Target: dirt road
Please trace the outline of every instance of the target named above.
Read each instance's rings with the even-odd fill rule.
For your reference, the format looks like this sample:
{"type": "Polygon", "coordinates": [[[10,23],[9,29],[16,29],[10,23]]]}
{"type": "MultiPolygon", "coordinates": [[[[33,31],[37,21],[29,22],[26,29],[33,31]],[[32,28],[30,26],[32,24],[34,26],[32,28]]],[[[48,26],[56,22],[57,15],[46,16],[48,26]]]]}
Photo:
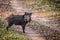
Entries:
{"type": "Polygon", "coordinates": [[[16,25],[18,26],[14,25],[13,27],[16,32],[20,34],[22,34],[29,38],[31,40],[46,40],[46,38],[39,33],[35,30],[34,30],[30,27],[26,27],[26,31],[25,29],[26,33],[23,33],[22,30],[21,26],[16,25]]]}
{"type": "MultiPolygon", "coordinates": [[[[23,13],[29,11],[29,9],[27,9],[23,4],[22,6],[22,2],[18,0],[19,1],[15,0],[11,0],[13,1],[10,1],[10,4],[13,9],[15,9],[15,10],[17,13],[18,14],[22,15],[23,13]]],[[[41,36],[41,35],[31,28],[30,27],[26,27],[26,33],[24,35],[28,37],[32,40],[45,40],[45,38],[41,36]]],[[[22,28],[18,26],[17,27],[13,27],[19,32],[23,31],[22,30],[22,28]]],[[[15,14],[16,14],[16,13],[15,12],[15,14]]]]}
{"type": "MultiPolygon", "coordinates": [[[[11,7],[13,8],[16,12],[15,14],[18,14],[21,15],[24,14],[24,12],[26,12],[30,10],[22,4],[22,1],[19,0],[12,0],[10,2],[11,7]]],[[[32,29],[32,28],[29,27],[26,27],[26,30],[25,29],[26,33],[24,35],[31,39],[31,40],[47,40],[45,39],[46,38],[41,35],[41,34],[36,32],[37,31],[32,29]]],[[[54,29],[54,30],[59,30],[58,28],[55,27],[57,25],[54,22],[52,22],[53,20],[52,21],[48,20],[43,17],[37,18],[38,19],[32,17],[32,20],[36,21],[46,26],[50,27],[51,29],[54,29]],[[54,27],[53,27],[54,26],[54,27]]],[[[16,27],[14,26],[14,28],[18,33],[22,32],[22,28],[18,26],[16,26],[16,27]]]]}

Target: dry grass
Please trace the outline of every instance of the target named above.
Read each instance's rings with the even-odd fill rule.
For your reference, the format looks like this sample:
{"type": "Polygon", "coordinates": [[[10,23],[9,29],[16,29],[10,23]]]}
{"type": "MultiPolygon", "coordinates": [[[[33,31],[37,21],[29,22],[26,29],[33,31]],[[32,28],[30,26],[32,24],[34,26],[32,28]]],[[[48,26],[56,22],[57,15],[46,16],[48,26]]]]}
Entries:
{"type": "Polygon", "coordinates": [[[47,12],[41,13],[33,12],[33,16],[42,17],[51,17],[56,15],[55,12],[47,12]]]}
{"type": "Polygon", "coordinates": [[[8,17],[13,13],[15,12],[6,11],[8,12],[4,12],[0,13],[0,17],[4,18],[4,19],[8,17]]]}

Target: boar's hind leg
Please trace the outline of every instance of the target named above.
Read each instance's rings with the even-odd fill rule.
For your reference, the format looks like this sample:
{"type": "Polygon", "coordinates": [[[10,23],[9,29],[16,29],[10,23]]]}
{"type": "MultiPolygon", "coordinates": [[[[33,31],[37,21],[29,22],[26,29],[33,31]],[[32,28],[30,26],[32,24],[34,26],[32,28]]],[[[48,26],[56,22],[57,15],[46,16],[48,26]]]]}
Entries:
{"type": "Polygon", "coordinates": [[[8,24],[8,26],[6,28],[7,30],[14,24],[8,24]]]}

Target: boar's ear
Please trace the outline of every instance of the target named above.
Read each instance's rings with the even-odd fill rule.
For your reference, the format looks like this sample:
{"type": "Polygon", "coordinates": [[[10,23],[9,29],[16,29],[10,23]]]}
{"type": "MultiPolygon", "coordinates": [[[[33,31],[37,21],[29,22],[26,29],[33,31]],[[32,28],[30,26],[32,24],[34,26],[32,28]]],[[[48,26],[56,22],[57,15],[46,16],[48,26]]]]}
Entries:
{"type": "Polygon", "coordinates": [[[27,14],[27,12],[24,13],[27,14]]]}

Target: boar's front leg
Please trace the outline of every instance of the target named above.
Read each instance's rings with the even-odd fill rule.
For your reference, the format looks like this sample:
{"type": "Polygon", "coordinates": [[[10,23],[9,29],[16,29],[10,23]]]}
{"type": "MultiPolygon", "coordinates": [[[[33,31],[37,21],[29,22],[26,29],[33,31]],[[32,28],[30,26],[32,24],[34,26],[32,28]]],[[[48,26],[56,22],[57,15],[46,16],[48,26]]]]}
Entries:
{"type": "Polygon", "coordinates": [[[10,22],[6,28],[7,30],[14,24],[11,23],[10,22]]]}
{"type": "Polygon", "coordinates": [[[25,33],[25,26],[27,25],[21,25],[23,30],[23,33],[25,33]]]}

